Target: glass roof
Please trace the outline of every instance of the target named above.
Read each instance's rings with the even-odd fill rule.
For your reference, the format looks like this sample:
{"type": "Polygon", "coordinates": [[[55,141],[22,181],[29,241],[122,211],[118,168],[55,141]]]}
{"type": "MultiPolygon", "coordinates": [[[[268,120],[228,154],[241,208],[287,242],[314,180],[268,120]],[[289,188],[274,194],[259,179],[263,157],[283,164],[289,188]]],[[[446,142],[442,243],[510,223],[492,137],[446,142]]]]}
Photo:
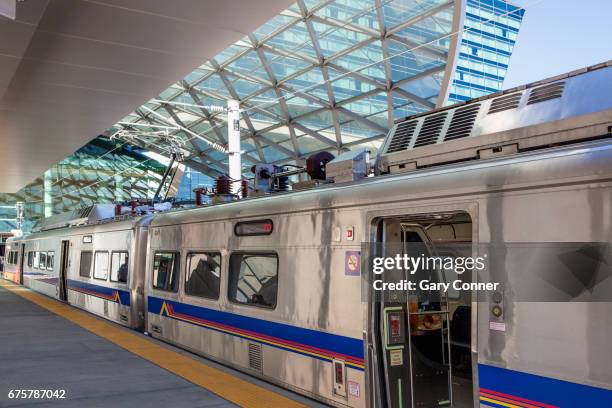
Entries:
{"type": "Polygon", "coordinates": [[[452,26],[453,0],[341,0],[331,1],[301,0],[193,71],[118,123],[109,131],[114,137],[166,155],[179,149],[185,155],[185,164],[212,176],[227,173],[227,156],[210,145],[214,143],[224,146],[227,140],[226,115],[210,106],[226,106],[228,100],[238,100],[242,109],[241,126],[244,170],[249,169],[255,161],[279,164],[292,163],[322,149],[336,154],[358,146],[366,146],[376,150],[394,120],[435,107],[444,77],[452,26]]]}

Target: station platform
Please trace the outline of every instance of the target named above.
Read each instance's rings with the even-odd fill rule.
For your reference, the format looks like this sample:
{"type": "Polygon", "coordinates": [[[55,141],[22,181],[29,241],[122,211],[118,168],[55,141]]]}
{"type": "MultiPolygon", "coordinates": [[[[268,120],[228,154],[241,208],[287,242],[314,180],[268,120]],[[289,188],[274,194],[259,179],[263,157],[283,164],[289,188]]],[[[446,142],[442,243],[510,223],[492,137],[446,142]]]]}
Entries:
{"type": "Polygon", "coordinates": [[[221,408],[238,406],[247,407],[323,407],[323,405],[226,367],[163,343],[12,283],[0,279],[0,407],[109,407],[182,407],[221,408]],[[48,390],[65,392],[65,398],[9,398],[10,390],[48,390]]]}

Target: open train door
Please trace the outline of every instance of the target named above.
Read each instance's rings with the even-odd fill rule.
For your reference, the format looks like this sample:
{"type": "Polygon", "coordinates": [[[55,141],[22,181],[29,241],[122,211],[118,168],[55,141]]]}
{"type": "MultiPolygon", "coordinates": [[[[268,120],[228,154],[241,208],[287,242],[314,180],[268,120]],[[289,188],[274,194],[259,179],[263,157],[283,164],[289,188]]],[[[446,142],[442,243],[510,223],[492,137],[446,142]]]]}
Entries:
{"type": "Polygon", "coordinates": [[[61,243],[61,258],[59,270],[58,289],[58,298],[63,301],[67,301],[67,278],[69,263],[69,252],[70,240],[63,240],[61,243]]]}
{"type": "Polygon", "coordinates": [[[21,243],[21,248],[18,268],[18,283],[23,286],[24,280],[24,266],[26,253],[25,248],[25,243],[21,243]]]}
{"type": "MultiPolygon", "coordinates": [[[[375,332],[376,346],[378,387],[380,391],[377,406],[393,408],[420,408],[451,407],[453,400],[449,330],[449,310],[446,295],[443,293],[412,290],[386,292],[376,301],[372,303],[374,321],[371,326],[375,332]]],[[[380,225],[376,256],[392,257],[408,255],[414,257],[431,255],[431,245],[426,232],[421,226],[411,224],[400,219],[383,219],[380,225]]],[[[392,271],[387,270],[381,276],[385,282],[398,282],[404,279],[415,281],[426,279],[433,282],[444,280],[437,272],[426,271],[427,276],[420,276],[419,272],[411,275],[409,271],[397,268],[392,271]]]]}

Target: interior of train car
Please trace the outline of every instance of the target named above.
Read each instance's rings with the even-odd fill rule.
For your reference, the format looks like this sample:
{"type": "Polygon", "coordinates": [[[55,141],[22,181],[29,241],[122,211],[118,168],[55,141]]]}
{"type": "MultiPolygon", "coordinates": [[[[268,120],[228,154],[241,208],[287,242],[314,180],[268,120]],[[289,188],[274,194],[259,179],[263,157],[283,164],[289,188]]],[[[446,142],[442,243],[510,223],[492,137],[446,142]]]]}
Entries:
{"type": "MultiPolygon", "coordinates": [[[[417,290],[405,292],[405,297],[397,299],[385,298],[372,302],[374,318],[371,323],[376,343],[379,378],[384,379],[384,384],[377,384],[385,395],[388,407],[415,406],[439,406],[474,407],[474,378],[476,359],[472,352],[472,294],[468,291],[450,290],[446,293],[417,290]]],[[[377,250],[382,251],[386,257],[406,254],[419,257],[422,253],[445,257],[470,256],[472,252],[472,220],[467,212],[449,212],[451,213],[427,214],[381,218],[377,224],[377,250]]],[[[413,275],[413,279],[426,279],[431,282],[447,282],[458,277],[450,276],[439,270],[435,272],[420,270],[413,275]]],[[[472,279],[472,273],[465,273],[459,278],[464,282],[472,279]]],[[[410,278],[403,270],[398,278],[410,278]]]]}

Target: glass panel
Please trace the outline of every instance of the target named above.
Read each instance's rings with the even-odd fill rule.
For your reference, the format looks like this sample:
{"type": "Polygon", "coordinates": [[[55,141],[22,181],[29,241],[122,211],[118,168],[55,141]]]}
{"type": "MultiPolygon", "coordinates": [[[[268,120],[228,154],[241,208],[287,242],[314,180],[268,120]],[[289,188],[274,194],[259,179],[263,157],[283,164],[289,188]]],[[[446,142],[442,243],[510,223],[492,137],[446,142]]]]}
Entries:
{"type": "Polygon", "coordinates": [[[217,253],[190,253],[187,257],[187,265],[185,285],[185,294],[200,297],[212,299],[218,299],[220,290],[221,255],[217,253]]]}
{"type": "Polygon", "coordinates": [[[159,252],[154,255],[153,278],[153,287],[157,289],[168,291],[177,291],[178,259],[178,253],[172,252],[159,252]]]}
{"type": "Polygon", "coordinates": [[[53,270],[54,268],[54,252],[52,251],[48,252],[47,253],[47,269],[49,270],[53,270]]]}
{"type": "Polygon", "coordinates": [[[127,252],[113,252],[111,258],[111,274],[110,279],[114,282],[127,283],[128,273],[128,260],[129,260],[127,252]]]}
{"type": "Polygon", "coordinates": [[[230,258],[230,271],[228,293],[229,299],[233,302],[244,304],[270,308],[275,308],[277,299],[278,275],[278,258],[276,254],[264,254],[242,253],[240,254],[232,254],[230,258]]]}
{"type": "Polygon", "coordinates": [[[93,256],[91,251],[83,251],[82,253],[81,251],[80,264],[79,275],[83,277],[90,277],[91,275],[91,268],[92,260],[93,256]]]}
{"type": "Polygon", "coordinates": [[[108,266],[109,259],[108,252],[95,252],[94,273],[94,279],[107,280],[108,276],[108,270],[109,264],[108,266]]]}
{"type": "Polygon", "coordinates": [[[46,269],[46,253],[42,252],[41,252],[39,256],[39,268],[42,269],[46,269]]]}

